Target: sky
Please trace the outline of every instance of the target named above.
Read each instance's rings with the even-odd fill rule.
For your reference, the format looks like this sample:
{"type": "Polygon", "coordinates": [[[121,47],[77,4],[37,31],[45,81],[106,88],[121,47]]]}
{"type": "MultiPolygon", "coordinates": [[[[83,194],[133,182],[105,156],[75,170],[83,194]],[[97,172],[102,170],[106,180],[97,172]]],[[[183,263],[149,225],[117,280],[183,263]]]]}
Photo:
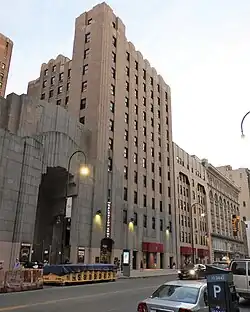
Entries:
{"type": "MultiPolygon", "coordinates": [[[[207,158],[214,166],[231,164],[234,168],[243,167],[250,167],[250,114],[245,120],[244,124],[245,140],[241,139],[240,125],[242,117],[250,110],[249,92],[250,88],[250,0],[215,0],[111,0],[106,1],[123,21],[126,26],[127,37],[158,72],[171,87],[173,120],[173,140],[189,154],[194,154],[201,158],[207,158]]],[[[18,94],[26,93],[28,81],[36,79],[39,75],[41,64],[61,54],[71,58],[72,50],[75,18],[83,12],[90,9],[100,1],[90,0],[21,0],[9,0],[1,3],[0,31],[14,41],[14,49],[8,85],[7,93],[14,92],[18,94]]]]}

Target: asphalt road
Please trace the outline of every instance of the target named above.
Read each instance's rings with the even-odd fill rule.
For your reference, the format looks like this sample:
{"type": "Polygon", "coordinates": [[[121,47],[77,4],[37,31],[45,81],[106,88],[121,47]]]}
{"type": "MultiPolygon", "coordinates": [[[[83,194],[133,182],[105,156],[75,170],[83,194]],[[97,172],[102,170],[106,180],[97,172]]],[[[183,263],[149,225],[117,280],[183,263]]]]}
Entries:
{"type": "MultiPolygon", "coordinates": [[[[175,276],[168,276],[166,277],[160,277],[133,279],[123,279],[112,283],[108,283],[85,285],[62,287],[49,287],[42,290],[18,293],[0,294],[0,312],[10,311],[17,312],[91,312],[136,312],[137,304],[139,301],[149,296],[157,287],[165,281],[175,278],[175,276]]],[[[243,302],[241,311],[244,312],[250,311],[250,302],[243,302]]]]}

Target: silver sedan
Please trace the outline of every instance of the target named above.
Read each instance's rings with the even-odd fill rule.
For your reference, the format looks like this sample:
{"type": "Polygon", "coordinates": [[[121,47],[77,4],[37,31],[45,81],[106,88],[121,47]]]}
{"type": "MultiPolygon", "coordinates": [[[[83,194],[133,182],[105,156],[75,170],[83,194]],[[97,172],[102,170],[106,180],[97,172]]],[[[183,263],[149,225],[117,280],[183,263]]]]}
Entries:
{"type": "Polygon", "coordinates": [[[139,303],[137,310],[139,312],[176,312],[185,311],[208,312],[209,310],[207,299],[207,281],[179,281],[174,281],[168,282],[162,285],[153,293],[151,297],[139,303]]]}

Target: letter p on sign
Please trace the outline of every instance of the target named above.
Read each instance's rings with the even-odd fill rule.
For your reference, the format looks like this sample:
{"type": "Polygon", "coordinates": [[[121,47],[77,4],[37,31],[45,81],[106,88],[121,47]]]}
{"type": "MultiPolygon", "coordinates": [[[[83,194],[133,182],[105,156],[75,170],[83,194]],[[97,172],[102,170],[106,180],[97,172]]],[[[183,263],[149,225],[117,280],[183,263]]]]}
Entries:
{"type": "Polygon", "coordinates": [[[214,297],[215,298],[217,298],[217,293],[218,295],[221,291],[221,287],[218,285],[213,285],[214,297]]]}

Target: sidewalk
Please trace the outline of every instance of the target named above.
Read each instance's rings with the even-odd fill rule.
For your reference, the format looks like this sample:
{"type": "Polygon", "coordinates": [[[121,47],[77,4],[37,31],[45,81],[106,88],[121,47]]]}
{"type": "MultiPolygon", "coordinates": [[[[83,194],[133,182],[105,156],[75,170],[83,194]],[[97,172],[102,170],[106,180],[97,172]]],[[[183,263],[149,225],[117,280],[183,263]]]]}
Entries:
{"type": "Polygon", "coordinates": [[[130,277],[123,276],[123,274],[122,272],[118,272],[117,275],[119,279],[138,278],[146,278],[160,276],[177,275],[177,270],[173,269],[146,269],[142,270],[131,270],[130,275],[130,277]]]}

